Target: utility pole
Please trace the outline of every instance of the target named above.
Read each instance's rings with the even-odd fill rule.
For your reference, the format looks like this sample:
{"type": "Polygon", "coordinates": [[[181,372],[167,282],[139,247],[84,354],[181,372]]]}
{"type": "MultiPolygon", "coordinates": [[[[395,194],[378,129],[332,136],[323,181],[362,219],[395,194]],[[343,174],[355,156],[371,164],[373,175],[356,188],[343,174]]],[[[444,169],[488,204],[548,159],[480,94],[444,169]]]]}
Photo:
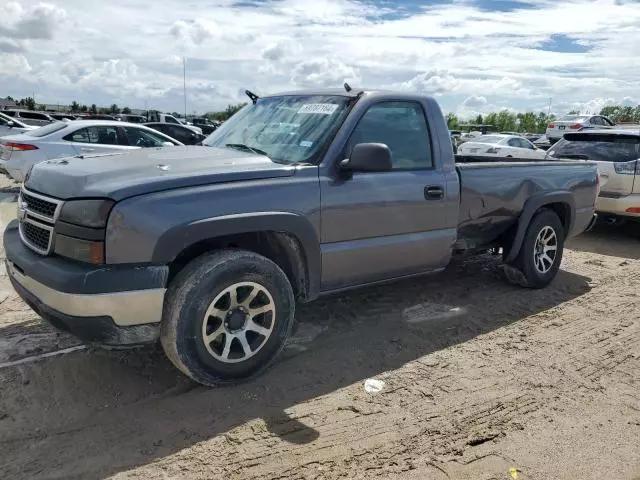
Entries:
{"type": "Polygon", "coordinates": [[[186,122],[187,116],[187,107],[186,86],[186,59],[183,55],[183,84],[184,104],[184,116],[186,122]]]}
{"type": "Polygon", "coordinates": [[[552,99],[550,96],[549,100],[548,111],[547,116],[550,116],[551,107],[552,103],[552,99]]]}

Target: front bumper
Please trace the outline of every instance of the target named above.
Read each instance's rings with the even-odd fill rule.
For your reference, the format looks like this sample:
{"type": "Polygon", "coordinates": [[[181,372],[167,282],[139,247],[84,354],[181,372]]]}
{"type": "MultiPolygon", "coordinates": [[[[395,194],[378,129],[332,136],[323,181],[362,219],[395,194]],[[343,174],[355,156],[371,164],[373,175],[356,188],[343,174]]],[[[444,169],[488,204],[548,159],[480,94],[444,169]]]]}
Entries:
{"type": "Polygon", "coordinates": [[[127,345],[151,342],[157,339],[162,312],[169,267],[162,265],[92,266],[81,264],[55,256],[46,257],[35,253],[26,247],[19,238],[17,221],[13,221],[7,227],[4,234],[7,272],[16,291],[30,307],[56,327],[74,334],[83,340],[113,345],[127,345]]]}

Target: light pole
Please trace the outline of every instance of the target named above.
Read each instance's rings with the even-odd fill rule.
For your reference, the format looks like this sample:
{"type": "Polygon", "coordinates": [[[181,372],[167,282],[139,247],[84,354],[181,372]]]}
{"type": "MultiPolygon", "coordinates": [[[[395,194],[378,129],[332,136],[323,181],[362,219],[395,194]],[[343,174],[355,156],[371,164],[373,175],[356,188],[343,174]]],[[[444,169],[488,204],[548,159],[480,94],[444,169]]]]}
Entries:
{"type": "Polygon", "coordinates": [[[187,119],[187,106],[186,85],[186,57],[183,56],[183,85],[184,105],[184,114],[185,122],[187,119]]]}

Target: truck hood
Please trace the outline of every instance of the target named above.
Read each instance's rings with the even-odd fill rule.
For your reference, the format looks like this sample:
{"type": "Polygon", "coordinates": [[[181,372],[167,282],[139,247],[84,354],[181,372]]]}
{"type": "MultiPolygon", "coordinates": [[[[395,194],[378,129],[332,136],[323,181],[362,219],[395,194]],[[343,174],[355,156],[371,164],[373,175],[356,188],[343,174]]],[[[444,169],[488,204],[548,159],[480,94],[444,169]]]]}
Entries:
{"type": "Polygon", "coordinates": [[[126,153],[52,159],[36,164],[24,185],[29,189],[62,199],[89,197],[107,197],[117,201],[133,196],[171,189],[227,182],[292,176],[295,171],[294,167],[273,162],[268,157],[226,148],[217,148],[202,146],[178,146],[161,148],[148,148],[131,151],[126,153]]]}

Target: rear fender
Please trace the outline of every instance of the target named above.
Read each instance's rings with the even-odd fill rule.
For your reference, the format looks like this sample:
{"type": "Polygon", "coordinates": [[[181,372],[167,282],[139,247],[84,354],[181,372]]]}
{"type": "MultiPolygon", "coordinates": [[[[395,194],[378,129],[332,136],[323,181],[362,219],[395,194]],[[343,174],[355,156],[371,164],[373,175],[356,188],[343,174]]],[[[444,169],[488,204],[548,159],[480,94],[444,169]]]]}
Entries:
{"type": "Polygon", "coordinates": [[[566,235],[570,232],[575,219],[575,207],[574,198],[571,192],[567,191],[561,191],[557,192],[539,193],[533,195],[526,201],[518,221],[515,235],[507,256],[504,263],[512,263],[517,257],[522,246],[527,229],[532,219],[538,211],[546,206],[554,204],[560,204],[566,207],[568,215],[564,218],[560,217],[565,227],[566,235]]]}

